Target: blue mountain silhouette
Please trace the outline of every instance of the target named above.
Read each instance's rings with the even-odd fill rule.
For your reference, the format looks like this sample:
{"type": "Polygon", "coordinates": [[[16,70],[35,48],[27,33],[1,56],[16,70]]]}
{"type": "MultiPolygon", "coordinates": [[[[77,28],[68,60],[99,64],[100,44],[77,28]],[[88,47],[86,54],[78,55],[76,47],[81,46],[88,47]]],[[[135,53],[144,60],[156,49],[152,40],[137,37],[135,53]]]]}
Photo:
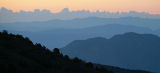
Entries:
{"type": "Polygon", "coordinates": [[[160,44],[159,46],[160,41],[160,37],[150,34],[139,34],[131,32],[123,34],[113,36],[112,38],[108,39],[101,37],[92,38],[85,40],[76,40],[72,42],[64,47],[63,48],[63,52],[73,57],[76,56],[88,61],[92,61],[92,62],[104,64],[109,65],[117,66],[134,69],[142,69],[147,70],[160,72],[159,67],[160,69],[160,62],[159,64],[160,58],[160,44]]]}

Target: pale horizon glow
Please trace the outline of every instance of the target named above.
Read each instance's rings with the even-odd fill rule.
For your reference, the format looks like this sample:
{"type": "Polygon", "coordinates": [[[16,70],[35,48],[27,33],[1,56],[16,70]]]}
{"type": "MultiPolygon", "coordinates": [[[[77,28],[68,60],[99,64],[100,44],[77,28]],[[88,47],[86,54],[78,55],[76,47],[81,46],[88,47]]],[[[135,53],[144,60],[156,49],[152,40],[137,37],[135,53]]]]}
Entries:
{"type": "Polygon", "coordinates": [[[88,10],[92,12],[94,12],[98,10],[101,11],[118,12],[127,12],[132,11],[141,12],[145,12],[153,14],[160,14],[160,0],[0,0],[0,7],[5,7],[5,8],[13,10],[15,12],[22,11],[20,10],[27,11],[33,11],[35,9],[41,9],[39,10],[47,9],[54,13],[59,12],[64,8],[68,8],[72,11],[83,10],[88,10]]]}

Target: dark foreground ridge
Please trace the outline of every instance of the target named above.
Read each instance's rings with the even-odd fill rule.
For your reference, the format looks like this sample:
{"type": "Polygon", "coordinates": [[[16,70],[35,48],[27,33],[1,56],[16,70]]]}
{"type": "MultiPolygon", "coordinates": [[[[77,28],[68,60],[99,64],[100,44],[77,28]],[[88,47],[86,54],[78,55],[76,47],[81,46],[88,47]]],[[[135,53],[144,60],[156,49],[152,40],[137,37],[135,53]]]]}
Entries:
{"type": "MultiPolygon", "coordinates": [[[[66,54],[65,56],[61,53],[60,52],[58,48],[56,48],[52,51],[48,50],[45,46],[43,46],[40,44],[33,44],[33,42],[28,39],[30,38],[25,38],[21,35],[16,35],[7,33],[7,31],[2,31],[4,32],[0,32],[0,73],[112,73],[114,72],[110,70],[113,70],[113,67],[110,67],[111,69],[105,66],[93,64],[89,62],[82,61],[82,60],[78,58],[72,58],[74,59],[69,58],[66,54]]],[[[151,73],[149,72],[140,72],[143,73],[151,73]]],[[[133,72],[129,72],[127,73],[131,73],[133,72]]],[[[133,73],[137,73],[139,72],[135,72],[133,73]]]]}
{"type": "Polygon", "coordinates": [[[8,34],[5,30],[4,32],[0,32],[0,73],[112,73],[112,72],[107,70],[107,69],[101,67],[97,67],[95,66],[91,63],[85,62],[81,60],[78,58],[70,59],[66,54],[64,57],[64,55],[60,53],[58,48],[56,48],[52,51],[48,50],[45,46],[43,46],[40,44],[34,44],[27,38],[25,38],[21,35],[8,34]]]}

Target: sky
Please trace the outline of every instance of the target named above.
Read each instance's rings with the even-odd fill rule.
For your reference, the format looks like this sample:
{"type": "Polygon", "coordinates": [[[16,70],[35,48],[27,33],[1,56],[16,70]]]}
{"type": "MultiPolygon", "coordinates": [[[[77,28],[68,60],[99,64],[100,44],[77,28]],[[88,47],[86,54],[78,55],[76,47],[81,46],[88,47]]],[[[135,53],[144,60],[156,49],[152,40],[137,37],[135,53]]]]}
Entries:
{"type": "Polygon", "coordinates": [[[39,9],[43,10],[44,9],[48,9],[55,13],[60,11],[64,8],[68,8],[72,11],[83,10],[88,10],[93,12],[98,10],[101,11],[118,12],[125,12],[134,11],[141,12],[145,12],[153,14],[160,14],[160,0],[0,0],[0,7],[5,7],[5,8],[13,10],[15,12],[22,10],[25,11],[33,11],[35,9],[39,9]]]}

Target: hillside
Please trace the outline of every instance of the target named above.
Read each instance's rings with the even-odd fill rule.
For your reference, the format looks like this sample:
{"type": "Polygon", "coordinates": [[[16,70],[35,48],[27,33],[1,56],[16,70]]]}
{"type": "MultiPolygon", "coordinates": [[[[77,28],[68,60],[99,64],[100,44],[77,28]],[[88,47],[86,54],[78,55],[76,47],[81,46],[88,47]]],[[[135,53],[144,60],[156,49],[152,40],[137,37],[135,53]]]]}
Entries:
{"type": "Polygon", "coordinates": [[[116,67],[105,65],[95,64],[90,62],[86,62],[76,57],[71,59],[71,58],[68,57],[70,56],[64,55],[60,52],[58,48],[56,48],[52,51],[48,50],[45,46],[43,46],[40,44],[33,44],[27,37],[25,38],[21,35],[16,35],[9,33],[8,34],[5,30],[4,32],[0,32],[0,73],[152,73],[150,72],[138,70],[130,70],[116,67]]]}
{"type": "Polygon", "coordinates": [[[77,58],[72,58],[74,59],[69,58],[66,54],[64,57],[64,55],[60,53],[59,49],[56,48],[52,51],[48,50],[45,46],[43,46],[40,44],[34,44],[27,38],[25,38],[21,35],[8,34],[5,30],[4,32],[0,32],[0,73],[113,73],[105,68],[95,66],[94,67],[92,63],[83,61],[77,58]]]}
{"type": "Polygon", "coordinates": [[[109,39],[104,38],[102,37],[92,38],[85,40],[76,40],[67,45],[62,49],[64,54],[66,54],[73,57],[76,56],[88,61],[91,61],[97,63],[109,65],[116,66],[133,69],[140,69],[154,71],[159,72],[160,65],[159,60],[160,62],[160,53],[159,55],[160,49],[159,50],[160,46],[159,44],[160,42],[160,37],[156,36],[157,35],[145,34],[139,34],[131,32],[129,33],[122,34],[120,35],[116,35],[109,39]]]}

